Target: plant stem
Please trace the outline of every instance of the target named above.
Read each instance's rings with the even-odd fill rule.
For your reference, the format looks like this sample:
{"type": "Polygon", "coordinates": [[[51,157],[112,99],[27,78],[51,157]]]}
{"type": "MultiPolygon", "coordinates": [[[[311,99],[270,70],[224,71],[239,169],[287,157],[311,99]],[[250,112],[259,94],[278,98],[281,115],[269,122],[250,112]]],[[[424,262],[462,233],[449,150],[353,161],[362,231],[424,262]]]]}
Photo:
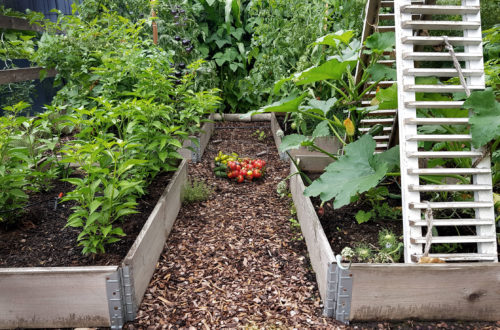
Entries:
{"type": "Polygon", "coordinates": [[[320,152],[325,154],[331,158],[335,159],[336,161],[338,158],[337,156],[332,154],[321,148],[313,144],[311,147],[315,149],[320,152]]]}

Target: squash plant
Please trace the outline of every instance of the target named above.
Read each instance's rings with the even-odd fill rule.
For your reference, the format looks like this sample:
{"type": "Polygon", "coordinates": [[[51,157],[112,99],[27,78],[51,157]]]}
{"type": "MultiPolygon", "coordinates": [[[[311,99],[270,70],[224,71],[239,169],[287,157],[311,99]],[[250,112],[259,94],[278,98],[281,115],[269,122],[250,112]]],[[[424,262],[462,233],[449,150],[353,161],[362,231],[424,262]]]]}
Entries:
{"type": "Polygon", "coordinates": [[[394,70],[379,66],[375,63],[382,57],[384,52],[394,47],[394,33],[376,33],[366,40],[366,52],[372,56],[369,66],[365,68],[359,83],[355,82],[352,72],[358,60],[356,42],[351,41],[354,34],[350,31],[328,34],[317,40],[315,44],[328,46],[336,49],[337,54],[328,58],[324,63],[295,74],[278,82],[275,87],[275,92],[279,91],[282,85],[291,81],[297,86],[320,84],[331,87],[331,96],[327,101],[317,100],[312,89],[302,92],[300,96],[292,95],[275,103],[250,113],[250,115],[265,112],[286,112],[316,119],[318,123],[310,137],[303,134],[293,134],[284,137],[280,148],[282,152],[305,146],[310,147],[327,155],[337,161],[329,165],[322,176],[313,182],[304,192],[309,196],[318,196],[325,202],[335,198],[333,206],[339,208],[350,203],[356,196],[378,185],[395,167],[399,166],[399,151],[397,147],[379,154],[374,154],[376,143],[369,133],[359,137],[358,124],[361,119],[358,109],[365,94],[375,88],[381,80],[394,74],[394,70]],[[316,138],[333,135],[344,144],[344,155],[334,155],[323,150],[315,144],[316,138]],[[352,120],[348,118],[343,122],[331,111],[336,108],[350,111],[352,120]],[[352,142],[348,144],[342,137],[345,133],[352,142]],[[362,87],[370,80],[375,81],[362,90],[362,87]],[[308,105],[302,105],[307,99],[308,105]]]}

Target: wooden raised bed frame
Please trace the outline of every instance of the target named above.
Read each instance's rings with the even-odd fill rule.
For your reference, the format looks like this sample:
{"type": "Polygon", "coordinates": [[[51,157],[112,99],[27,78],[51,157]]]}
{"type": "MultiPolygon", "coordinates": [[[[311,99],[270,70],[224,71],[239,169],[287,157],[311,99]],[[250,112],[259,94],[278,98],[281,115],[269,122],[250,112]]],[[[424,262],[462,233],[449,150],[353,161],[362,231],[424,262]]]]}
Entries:
{"type": "MultiPolygon", "coordinates": [[[[464,320],[495,321],[500,319],[500,263],[452,264],[352,264],[348,270],[339,266],[310,200],[302,194],[305,187],[299,175],[293,175],[290,180],[290,188],[317,281],[321,297],[325,307],[324,314],[344,322],[354,321],[415,319],[426,320],[464,320]]],[[[122,264],[118,266],[31,268],[9,268],[0,270],[0,328],[33,327],[94,327],[109,326],[120,329],[124,321],[133,319],[154,271],[156,263],[175,220],[181,204],[181,191],[187,176],[187,164],[184,160],[150,216],[122,264]]],[[[307,171],[319,171],[319,166],[325,166],[329,163],[312,155],[300,155],[300,167],[307,171]]],[[[243,121],[270,121],[276,145],[280,145],[282,139],[275,134],[280,128],[273,113],[243,121]]],[[[214,120],[240,121],[239,115],[215,115],[214,120]]],[[[213,129],[213,125],[200,139],[208,141],[213,129]]],[[[291,174],[298,170],[291,162],[291,174]]]]}
{"type": "MultiPolygon", "coordinates": [[[[290,187],[301,228],[309,253],[312,266],[315,272],[321,296],[325,307],[324,314],[344,322],[354,321],[415,319],[420,320],[456,320],[495,321],[500,320],[500,263],[406,264],[355,264],[339,267],[310,199],[303,194],[305,187],[300,175],[293,175],[290,180],[290,187]]],[[[298,169],[291,163],[291,173],[295,173],[298,169]]]]}
{"type": "Polygon", "coordinates": [[[156,205],[121,265],[108,266],[29,268],[0,268],[0,328],[37,328],[56,327],[60,328],[73,327],[104,327],[121,328],[124,322],[133,320],[154,270],[167,238],[175,221],[181,205],[181,194],[187,178],[187,161],[183,160],[156,205]]]}

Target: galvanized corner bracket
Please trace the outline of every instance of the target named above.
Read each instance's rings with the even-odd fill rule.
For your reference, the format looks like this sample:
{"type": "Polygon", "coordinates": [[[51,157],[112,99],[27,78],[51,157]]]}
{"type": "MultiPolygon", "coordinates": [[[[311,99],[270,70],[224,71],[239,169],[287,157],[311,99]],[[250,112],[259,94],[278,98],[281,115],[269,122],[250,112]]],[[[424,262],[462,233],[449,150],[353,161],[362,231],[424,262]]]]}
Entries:
{"type": "Polygon", "coordinates": [[[327,276],[327,286],[326,299],[324,303],[324,308],[323,315],[326,317],[332,317],[346,324],[349,323],[351,307],[353,283],[353,275],[349,267],[340,267],[340,264],[330,263],[329,266],[327,276]]]}
{"type": "Polygon", "coordinates": [[[338,276],[337,271],[338,267],[336,267],[335,263],[330,263],[328,268],[327,279],[327,286],[326,299],[324,303],[324,308],[323,315],[326,317],[335,317],[336,304],[338,284],[338,276]]]}
{"type": "Polygon", "coordinates": [[[106,287],[111,329],[122,329],[125,322],[134,320],[135,316],[135,305],[133,293],[133,282],[131,276],[129,266],[122,267],[115,272],[106,277],[106,287]]]}
{"type": "Polygon", "coordinates": [[[338,282],[336,315],[335,317],[337,320],[347,324],[349,323],[351,307],[353,284],[353,275],[350,269],[343,269],[339,268],[338,273],[338,282]]]}

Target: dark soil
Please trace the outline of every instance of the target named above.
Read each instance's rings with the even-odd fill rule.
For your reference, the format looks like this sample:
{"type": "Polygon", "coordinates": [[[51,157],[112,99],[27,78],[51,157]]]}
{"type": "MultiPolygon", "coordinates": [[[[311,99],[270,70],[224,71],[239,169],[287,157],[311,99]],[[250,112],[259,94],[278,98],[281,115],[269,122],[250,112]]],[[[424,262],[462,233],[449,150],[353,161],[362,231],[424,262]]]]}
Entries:
{"type": "Polygon", "coordinates": [[[189,165],[189,173],[191,178],[203,181],[215,190],[208,200],[183,206],[167,242],[135,321],[124,327],[130,329],[160,327],[171,329],[229,329],[242,328],[257,329],[266,328],[287,329],[296,328],[333,329],[339,326],[336,320],[322,318],[322,307],[314,276],[307,258],[307,248],[298,230],[289,225],[291,202],[289,197],[279,198],[275,186],[289,174],[289,164],[279,159],[268,123],[218,123],[201,163],[189,165]],[[259,158],[266,160],[267,167],[265,178],[255,182],[240,184],[212,175],[213,160],[219,150],[226,153],[233,152],[255,158],[262,151],[268,152],[259,158]],[[267,137],[260,141],[254,133],[257,129],[264,130],[267,137]]]}
{"type": "Polygon", "coordinates": [[[15,226],[8,227],[4,226],[0,227],[0,267],[43,267],[66,266],[113,265],[118,265],[125,256],[135,240],[159,198],[168,184],[172,175],[171,173],[158,175],[148,189],[148,194],[139,200],[137,209],[140,213],[124,217],[122,227],[127,236],[117,243],[107,246],[105,255],[99,255],[94,258],[81,254],[81,247],[77,246],[77,237],[80,232],[78,228],[65,227],[67,219],[72,212],[73,202],[58,203],[57,209],[54,209],[56,199],[60,192],[65,193],[72,189],[69,183],[58,181],[54,183],[53,187],[49,192],[30,194],[30,205],[20,217],[15,226]]]}
{"type": "MultiPolygon", "coordinates": [[[[370,211],[366,206],[345,206],[339,209],[333,209],[330,203],[324,204],[324,214],[319,218],[326,235],[335,254],[340,254],[345,247],[349,247],[354,248],[360,244],[369,246],[373,249],[378,248],[378,238],[379,232],[386,228],[399,237],[403,235],[402,230],[402,225],[401,221],[393,220],[382,220],[374,221],[358,224],[355,218],[356,213],[360,210],[370,211]]],[[[318,210],[321,202],[318,198],[313,198],[313,203],[318,210]]],[[[358,260],[352,260],[355,262],[358,260]]]]}

